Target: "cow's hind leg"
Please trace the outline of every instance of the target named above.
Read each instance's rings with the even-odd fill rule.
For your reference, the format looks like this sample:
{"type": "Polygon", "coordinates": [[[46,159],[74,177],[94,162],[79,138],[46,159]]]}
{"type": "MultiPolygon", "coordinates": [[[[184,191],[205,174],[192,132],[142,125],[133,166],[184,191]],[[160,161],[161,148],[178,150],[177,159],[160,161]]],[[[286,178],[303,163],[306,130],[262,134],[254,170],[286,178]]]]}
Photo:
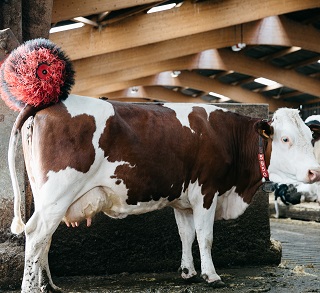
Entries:
{"type": "Polygon", "coordinates": [[[195,232],[194,221],[193,217],[192,210],[184,210],[174,209],[175,217],[177,224],[182,245],[182,251],[181,268],[180,266],[181,272],[181,276],[185,279],[192,281],[197,281],[196,276],[197,274],[194,265],[192,253],[192,245],[195,239],[195,232]]]}
{"type": "Polygon", "coordinates": [[[53,292],[58,293],[62,292],[60,288],[54,285],[52,279],[49,267],[48,256],[50,248],[51,243],[51,239],[50,239],[45,250],[44,254],[42,258],[43,261],[41,265],[41,268],[39,281],[41,289],[41,292],[53,292]]]}
{"type": "Polygon", "coordinates": [[[36,210],[28,222],[27,222],[25,231],[26,235],[25,258],[25,265],[22,286],[22,292],[28,293],[47,292],[61,292],[53,283],[50,274],[48,263],[48,253],[50,246],[52,235],[58,226],[63,216],[63,212],[50,210],[50,212],[46,209],[42,209],[39,211],[36,210]]]}

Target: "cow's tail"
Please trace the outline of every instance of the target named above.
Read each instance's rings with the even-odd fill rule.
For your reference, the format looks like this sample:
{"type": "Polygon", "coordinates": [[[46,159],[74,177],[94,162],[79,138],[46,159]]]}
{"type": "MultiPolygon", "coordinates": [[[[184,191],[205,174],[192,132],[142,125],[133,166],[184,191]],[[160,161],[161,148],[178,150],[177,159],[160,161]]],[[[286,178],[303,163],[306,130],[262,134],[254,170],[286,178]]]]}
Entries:
{"type": "Polygon", "coordinates": [[[10,175],[14,192],[14,217],[11,225],[11,229],[12,233],[16,234],[20,234],[24,231],[25,225],[22,219],[21,212],[21,194],[17,177],[16,168],[15,162],[16,156],[17,147],[21,133],[21,129],[25,121],[31,116],[36,115],[34,114],[41,109],[27,105],[18,115],[12,129],[9,143],[8,156],[8,162],[10,175]]]}

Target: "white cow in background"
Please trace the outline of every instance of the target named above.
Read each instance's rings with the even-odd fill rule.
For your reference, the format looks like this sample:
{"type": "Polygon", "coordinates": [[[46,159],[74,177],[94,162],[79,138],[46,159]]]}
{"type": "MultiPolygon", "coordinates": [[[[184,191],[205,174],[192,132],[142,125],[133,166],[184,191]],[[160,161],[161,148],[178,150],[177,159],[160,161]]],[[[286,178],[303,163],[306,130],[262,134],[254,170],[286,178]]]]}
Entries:
{"type": "MultiPolygon", "coordinates": [[[[314,145],[314,153],[316,158],[319,163],[320,161],[320,115],[310,115],[305,121],[305,122],[310,128],[313,133],[314,145]]],[[[312,202],[317,201],[320,205],[320,185],[318,181],[317,183],[311,184],[299,184],[297,187],[297,191],[302,193],[303,199],[302,197],[302,201],[312,202]]]]}
{"type": "MultiPolygon", "coordinates": [[[[279,214],[278,197],[287,205],[291,204],[295,205],[304,202],[318,202],[320,205],[320,183],[317,182],[312,184],[308,184],[300,183],[287,185],[285,184],[279,185],[278,189],[275,192],[275,204],[276,218],[279,218],[279,214]]],[[[310,115],[305,121],[306,125],[310,128],[313,134],[314,153],[316,158],[319,163],[320,161],[320,115],[310,115]]]]}

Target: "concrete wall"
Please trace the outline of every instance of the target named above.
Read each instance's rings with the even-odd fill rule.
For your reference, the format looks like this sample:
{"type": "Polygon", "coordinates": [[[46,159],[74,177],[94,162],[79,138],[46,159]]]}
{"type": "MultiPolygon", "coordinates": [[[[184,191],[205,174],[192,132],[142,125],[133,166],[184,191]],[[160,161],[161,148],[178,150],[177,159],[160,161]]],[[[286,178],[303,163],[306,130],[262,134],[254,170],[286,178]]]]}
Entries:
{"type": "MultiPolygon", "coordinates": [[[[16,118],[17,114],[8,108],[0,98],[0,188],[0,268],[0,287],[16,286],[20,283],[23,270],[24,255],[23,246],[24,241],[23,236],[19,237],[13,236],[10,232],[10,227],[13,216],[13,191],[8,168],[7,157],[8,148],[10,135],[12,127],[16,118]]],[[[21,142],[18,147],[16,163],[17,173],[23,200],[22,205],[22,212],[24,218],[24,174],[25,170],[21,142]]]]}
{"type": "MultiPolygon", "coordinates": [[[[140,272],[175,271],[180,266],[181,250],[181,244],[172,209],[166,208],[162,210],[138,216],[130,216],[122,220],[115,220],[101,214],[94,218],[92,226],[87,228],[84,222],[77,228],[68,228],[62,223],[54,235],[49,256],[50,267],[53,275],[73,275],[117,273],[122,272],[140,272]]],[[[268,195],[259,190],[252,204],[242,216],[235,220],[216,222],[214,228],[214,237],[213,254],[214,262],[217,267],[235,265],[278,264],[281,258],[281,251],[274,246],[270,239],[270,231],[268,205],[268,195]]],[[[12,277],[14,271],[16,276],[22,276],[22,267],[23,251],[7,232],[12,218],[12,190],[8,172],[6,155],[9,136],[15,115],[0,102],[0,109],[5,118],[0,124],[1,130],[1,175],[0,210],[1,214],[0,229],[2,244],[0,242],[0,288],[18,281],[12,277]]],[[[268,118],[268,109],[267,105],[224,104],[223,106],[240,113],[253,117],[268,118]]],[[[20,153],[18,160],[19,178],[23,188],[24,170],[20,153]]],[[[195,263],[199,270],[199,255],[196,242],[194,248],[195,263]]]]}
{"type": "MultiPolygon", "coordinates": [[[[67,228],[62,224],[54,235],[49,260],[52,273],[59,276],[66,275],[107,274],[126,272],[145,272],[176,271],[180,265],[181,255],[181,244],[172,208],[166,208],[162,210],[138,216],[130,216],[122,220],[111,219],[103,215],[99,215],[94,219],[92,227],[87,228],[83,222],[78,229],[67,228]]],[[[256,195],[252,204],[242,216],[235,220],[225,221],[217,221],[214,226],[213,259],[214,263],[218,268],[239,265],[249,265],[276,264],[280,262],[281,254],[270,241],[270,232],[267,195],[260,190],[256,195]]],[[[195,266],[200,272],[200,262],[197,244],[195,243],[194,248],[195,266]]]]}
{"type": "MultiPolygon", "coordinates": [[[[9,141],[11,130],[17,115],[17,113],[9,109],[0,98],[0,187],[1,185],[0,192],[0,243],[6,240],[9,236],[8,232],[10,227],[13,215],[13,192],[8,166],[8,161],[7,156],[9,141]]],[[[24,200],[24,190],[25,192],[24,183],[24,162],[21,141],[18,147],[16,163],[17,172],[23,199],[24,200]]],[[[21,207],[24,207],[24,202],[23,202],[21,207]]],[[[23,211],[22,211],[24,216],[24,209],[23,211]]]]}
{"type": "MultiPolygon", "coordinates": [[[[3,286],[20,286],[20,279],[22,275],[24,254],[22,245],[24,242],[23,236],[16,237],[11,234],[9,229],[13,215],[13,194],[11,182],[7,165],[7,153],[9,140],[11,129],[17,114],[4,105],[4,103],[0,98],[0,288],[3,286]]],[[[51,25],[52,5],[52,0],[29,0],[27,1],[0,1],[0,37],[1,41],[0,52],[0,62],[21,42],[40,37],[48,38],[51,25]]],[[[25,216],[25,171],[21,143],[18,148],[16,163],[18,177],[22,194],[22,212],[24,218],[25,216]]],[[[31,207],[30,202],[26,206],[31,207]]]]}

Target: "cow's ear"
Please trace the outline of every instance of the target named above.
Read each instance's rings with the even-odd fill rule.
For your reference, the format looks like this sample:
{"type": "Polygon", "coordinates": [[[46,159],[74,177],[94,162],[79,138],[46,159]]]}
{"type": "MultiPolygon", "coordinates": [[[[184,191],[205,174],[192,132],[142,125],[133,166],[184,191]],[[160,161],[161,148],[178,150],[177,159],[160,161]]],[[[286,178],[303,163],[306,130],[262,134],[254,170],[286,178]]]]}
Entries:
{"type": "Polygon", "coordinates": [[[313,141],[315,142],[319,140],[320,140],[320,122],[316,120],[308,122],[306,124],[310,129],[312,131],[313,141]]]}
{"type": "Polygon", "coordinates": [[[273,134],[273,127],[265,120],[261,120],[255,123],[255,129],[259,134],[261,136],[265,139],[269,139],[273,134]]]}

